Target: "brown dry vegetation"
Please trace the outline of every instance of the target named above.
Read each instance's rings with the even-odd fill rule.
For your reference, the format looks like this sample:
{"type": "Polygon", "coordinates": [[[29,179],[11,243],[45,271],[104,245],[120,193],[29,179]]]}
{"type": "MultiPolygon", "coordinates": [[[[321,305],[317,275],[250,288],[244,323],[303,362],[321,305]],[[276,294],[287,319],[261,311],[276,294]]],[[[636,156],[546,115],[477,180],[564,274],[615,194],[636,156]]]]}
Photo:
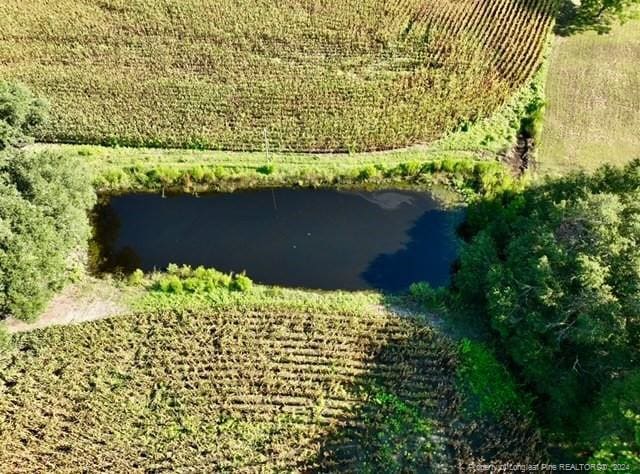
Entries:
{"type": "Polygon", "coordinates": [[[21,80],[52,102],[52,121],[37,132],[40,141],[250,150],[263,149],[266,140],[272,149],[305,151],[370,150],[395,148],[433,140],[471,120],[488,116],[536,71],[552,21],[553,0],[468,0],[458,1],[408,0],[332,0],[320,3],[303,0],[276,1],[144,0],[69,0],[45,3],[32,0],[4,0],[0,20],[0,78],[21,80]]]}
{"type": "MultiPolygon", "coordinates": [[[[460,423],[460,396],[455,385],[456,349],[426,326],[380,310],[350,310],[343,306],[334,310],[298,311],[233,309],[198,311],[158,310],[69,327],[56,327],[15,335],[16,350],[0,355],[0,472],[56,471],[135,472],[154,470],[236,471],[351,470],[362,468],[372,446],[391,429],[394,418],[410,414],[413,422],[423,426],[421,437],[411,436],[405,438],[418,443],[416,463],[439,472],[452,472],[458,464],[481,455],[510,458],[536,452],[537,442],[516,420],[503,422],[502,426],[460,423]],[[475,447],[473,440],[480,436],[487,442],[475,447]]],[[[400,453],[405,451],[402,431],[388,443],[402,443],[400,453]]]]}

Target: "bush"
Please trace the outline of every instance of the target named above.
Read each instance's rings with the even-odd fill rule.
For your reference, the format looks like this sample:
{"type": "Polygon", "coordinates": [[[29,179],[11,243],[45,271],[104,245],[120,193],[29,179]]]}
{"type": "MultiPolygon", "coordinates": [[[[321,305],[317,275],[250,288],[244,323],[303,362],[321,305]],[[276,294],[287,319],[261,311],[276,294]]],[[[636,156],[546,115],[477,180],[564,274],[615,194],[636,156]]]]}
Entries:
{"type": "Polygon", "coordinates": [[[446,288],[432,288],[428,282],[419,282],[411,285],[410,288],[410,294],[413,300],[431,310],[442,310],[444,305],[447,292],[446,288]]]}
{"type": "Polygon", "coordinates": [[[71,157],[64,157],[52,153],[26,154],[13,151],[8,153],[0,167],[0,313],[9,314],[24,320],[33,320],[42,309],[53,292],[61,288],[71,271],[82,263],[72,255],[86,255],[91,229],[87,213],[97,201],[87,171],[79,159],[71,157]]]}
{"type": "Polygon", "coordinates": [[[12,348],[13,344],[12,339],[6,328],[2,325],[0,325],[0,353],[8,351],[12,348]]]}
{"type": "Polygon", "coordinates": [[[359,170],[357,176],[356,180],[363,182],[378,178],[380,174],[379,170],[373,165],[368,165],[363,168],[359,170]]]}
{"type": "Polygon", "coordinates": [[[176,294],[187,293],[193,294],[206,293],[221,289],[236,291],[247,292],[252,289],[253,281],[243,274],[239,274],[233,275],[225,274],[214,269],[208,269],[201,266],[193,269],[189,266],[179,266],[171,263],[167,268],[166,275],[161,276],[154,286],[155,290],[159,292],[176,294]]]}
{"type": "Polygon", "coordinates": [[[612,380],[640,364],[640,160],[623,169],[603,168],[593,176],[578,174],[532,187],[519,193],[510,192],[470,205],[466,229],[470,239],[461,256],[459,271],[453,281],[461,299],[484,316],[495,336],[525,380],[539,394],[542,413],[553,428],[568,429],[591,404],[595,395],[612,380]]]}
{"type": "Polygon", "coordinates": [[[266,175],[270,175],[274,173],[276,169],[274,164],[269,164],[258,167],[256,171],[260,174],[266,175]]]}
{"type": "Polygon", "coordinates": [[[516,382],[506,368],[498,361],[493,353],[484,344],[473,342],[468,339],[464,339],[459,343],[460,364],[458,371],[458,377],[461,384],[470,397],[472,409],[482,415],[500,419],[508,413],[516,413],[527,416],[531,414],[530,399],[523,395],[518,388],[516,382]]]}
{"type": "Polygon", "coordinates": [[[35,97],[28,89],[21,85],[0,80],[0,151],[10,147],[21,147],[33,141],[28,135],[34,128],[46,121],[48,109],[46,101],[35,97]]]}
{"type": "Polygon", "coordinates": [[[144,280],[145,276],[143,271],[139,269],[137,269],[129,276],[128,281],[128,283],[133,286],[141,286],[144,282],[144,280]]]}
{"type": "Polygon", "coordinates": [[[253,285],[252,280],[243,274],[237,274],[239,275],[234,275],[233,280],[230,286],[230,289],[237,291],[243,292],[247,292],[251,290],[253,285]]]}

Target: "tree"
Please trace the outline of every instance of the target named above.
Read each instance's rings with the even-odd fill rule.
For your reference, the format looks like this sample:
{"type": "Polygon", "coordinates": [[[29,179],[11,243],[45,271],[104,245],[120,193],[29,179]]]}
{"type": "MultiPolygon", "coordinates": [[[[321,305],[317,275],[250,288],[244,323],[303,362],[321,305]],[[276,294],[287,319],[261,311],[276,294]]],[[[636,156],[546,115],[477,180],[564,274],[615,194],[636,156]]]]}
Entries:
{"type": "Polygon", "coordinates": [[[87,215],[88,211],[95,203],[96,198],[83,163],[77,158],[69,158],[51,153],[30,154],[10,149],[0,165],[0,314],[11,315],[24,320],[33,320],[41,310],[51,295],[63,285],[69,272],[77,262],[71,257],[75,254],[86,254],[87,246],[91,231],[87,215]]]}
{"type": "Polygon", "coordinates": [[[636,371],[613,383],[603,391],[593,409],[586,413],[580,424],[582,441],[588,447],[596,447],[590,463],[627,465],[630,472],[640,472],[640,371],[636,371]]]}
{"type": "Polygon", "coordinates": [[[518,194],[508,194],[470,206],[467,226],[471,237],[461,256],[460,269],[455,278],[455,286],[466,303],[480,312],[522,377],[535,391],[548,421],[557,425],[559,420],[571,425],[579,413],[591,404],[594,396],[611,381],[634,369],[640,362],[640,159],[623,169],[603,168],[593,177],[580,174],[532,187],[518,194]]]}
{"type": "Polygon", "coordinates": [[[636,15],[640,4],[640,0],[565,0],[561,12],[558,24],[560,33],[565,34],[570,34],[587,30],[594,30],[600,33],[607,33],[611,28],[612,24],[618,22],[623,23],[636,15]]]}
{"type": "Polygon", "coordinates": [[[0,81],[0,151],[10,147],[20,147],[26,145],[32,140],[29,135],[37,127],[47,120],[48,105],[46,101],[36,97],[25,87],[19,84],[0,81]]]}

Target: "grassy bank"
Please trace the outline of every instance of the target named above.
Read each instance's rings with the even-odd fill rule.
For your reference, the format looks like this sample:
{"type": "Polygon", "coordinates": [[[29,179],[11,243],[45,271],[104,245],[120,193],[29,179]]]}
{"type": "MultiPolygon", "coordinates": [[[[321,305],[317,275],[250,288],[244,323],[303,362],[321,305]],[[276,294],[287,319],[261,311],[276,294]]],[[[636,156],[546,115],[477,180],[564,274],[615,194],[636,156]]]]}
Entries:
{"type": "Polygon", "coordinates": [[[98,192],[112,194],[131,192],[186,192],[231,191],[238,189],[287,186],[308,187],[386,188],[390,187],[435,190],[448,199],[453,199],[451,192],[467,196],[491,194],[504,187],[512,186],[514,181],[509,172],[500,162],[493,160],[476,160],[474,152],[460,151],[433,151],[409,150],[396,152],[334,155],[216,152],[210,151],[116,148],[89,146],[59,145],[35,145],[30,151],[50,150],[71,156],[79,156],[88,163],[94,175],[94,184],[98,192]]]}

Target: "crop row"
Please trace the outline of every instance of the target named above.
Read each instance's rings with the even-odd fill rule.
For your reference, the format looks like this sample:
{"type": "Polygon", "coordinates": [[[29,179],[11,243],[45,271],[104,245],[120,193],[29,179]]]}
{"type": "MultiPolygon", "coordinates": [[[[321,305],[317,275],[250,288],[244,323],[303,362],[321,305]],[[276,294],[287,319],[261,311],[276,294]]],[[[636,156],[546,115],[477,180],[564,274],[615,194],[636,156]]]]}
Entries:
{"type": "Polygon", "coordinates": [[[414,322],[382,314],[373,315],[260,313],[229,310],[221,313],[149,313],[20,335],[14,354],[0,355],[0,467],[12,472],[83,470],[100,471],[187,470],[283,470],[335,468],[350,458],[349,447],[355,444],[353,430],[366,428],[359,414],[369,402],[368,387],[374,385],[388,391],[433,420],[434,427],[446,426],[458,406],[452,376],[456,364],[453,349],[430,330],[414,322]],[[348,450],[343,461],[322,453],[328,444],[348,450]]]}
{"type": "Polygon", "coordinates": [[[267,141],[271,149],[311,151],[377,150],[430,142],[466,122],[489,115],[536,70],[552,20],[553,0],[518,2],[511,0],[471,0],[436,2],[421,0],[332,0],[325,2],[256,2],[251,0],[204,2],[197,0],[146,1],[141,2],[68,0],[52,5],[30,0],[6,0],[0,23],[0,77],[24,81],[53,102],[53,120],[38,132],[40,140],[243,150],[261,150],[267,141]]]}

